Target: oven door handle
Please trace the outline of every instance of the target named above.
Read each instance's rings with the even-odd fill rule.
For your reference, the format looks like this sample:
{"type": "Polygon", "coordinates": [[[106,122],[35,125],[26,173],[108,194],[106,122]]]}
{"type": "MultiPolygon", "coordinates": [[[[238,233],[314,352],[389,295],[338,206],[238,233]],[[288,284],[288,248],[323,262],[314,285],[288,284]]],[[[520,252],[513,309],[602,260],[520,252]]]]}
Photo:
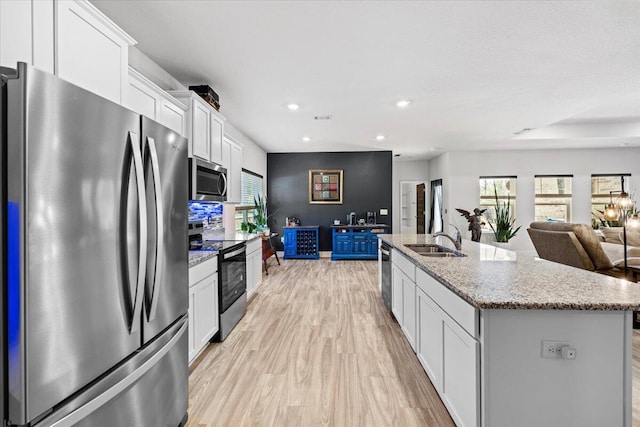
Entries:
{"type": "Polygon", "coordinates": [[[381,248],[381,250],[380,248],[382,254],[386,256],[389,256],[390,254],[391,253],[387,250],[381,248]]]}
{"type": "Polygon", "coordinates": [[[246,254],[246,248],[242,248],[232,252],[226,253],[223,254],[223,260],[226,260],[233,257],[241,254],[244,253],[246,254]]]}

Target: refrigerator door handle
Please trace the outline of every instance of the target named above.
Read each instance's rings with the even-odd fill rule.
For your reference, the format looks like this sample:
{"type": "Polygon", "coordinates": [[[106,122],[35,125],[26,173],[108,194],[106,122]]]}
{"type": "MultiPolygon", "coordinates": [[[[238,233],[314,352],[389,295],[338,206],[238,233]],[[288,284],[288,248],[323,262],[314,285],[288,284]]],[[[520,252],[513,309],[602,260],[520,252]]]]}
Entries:
{"type": "Polygon", "coordinates": [[[151,160],[152,176],[153,176],[156,211],[156,228],[155,232],[156,244],[155,266],[154,283],[149,283],[148,295],[150,296],[151,304],[148,314],[148,321],[152,321],[155,317],[158,305],[160,293],[160,288],[163,282],[162,274],[164,267],[164,233],[163,200],[160,174],[158,156],[155,142],[152,137],[147,137],[147,141],[151,160]]]}
{"type": "Polygon", "coordinates": [[[129,132],[128,137],[131,147],[133,155],[136,182],[136,186],[138,194],[139,234],[139,252],[137,282],[136,282],[133,313],[130,329],[130,334],[137,331],[140,323],[141,309],[143,297],[142,287],[145,281],[147,253],[147,213],[144,178],[144,172],[141,148],[139,143],[138,136],[135,132],[129,132]]]}

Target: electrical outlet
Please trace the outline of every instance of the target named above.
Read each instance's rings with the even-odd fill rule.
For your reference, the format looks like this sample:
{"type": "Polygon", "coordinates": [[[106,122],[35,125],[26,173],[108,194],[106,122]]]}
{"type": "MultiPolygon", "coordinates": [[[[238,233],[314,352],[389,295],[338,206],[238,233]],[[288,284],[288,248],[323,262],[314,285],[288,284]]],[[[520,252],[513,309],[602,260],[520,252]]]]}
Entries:
{"type": "Polygon", "coordinates": [[[563,359],[562,350],[563,347],[571,347],[571,344],[567,342],[553,341],[548,341],[544,340],[546,341],[542,341],[541,358],[558,359],[563,359]]]}

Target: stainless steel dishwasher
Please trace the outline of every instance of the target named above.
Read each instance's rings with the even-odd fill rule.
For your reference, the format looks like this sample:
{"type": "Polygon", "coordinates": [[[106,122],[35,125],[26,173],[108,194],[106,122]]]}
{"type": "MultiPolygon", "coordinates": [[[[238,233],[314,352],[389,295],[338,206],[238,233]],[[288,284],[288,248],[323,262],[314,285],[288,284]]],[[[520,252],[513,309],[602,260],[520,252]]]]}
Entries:
{"type": "Polygon", "coordinates": [[[392,308],[392,270],[391,247],[390,245],[383,241],[380,246],[381,258],[381,292],[383,301],[388,310],[391,312],[392,308]]]}

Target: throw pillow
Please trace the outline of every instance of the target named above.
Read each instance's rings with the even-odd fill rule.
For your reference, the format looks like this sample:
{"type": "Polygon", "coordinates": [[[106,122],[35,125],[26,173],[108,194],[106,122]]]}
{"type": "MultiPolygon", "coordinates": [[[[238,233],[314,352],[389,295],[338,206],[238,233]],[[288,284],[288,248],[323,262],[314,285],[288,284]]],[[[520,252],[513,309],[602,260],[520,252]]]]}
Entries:
{"type": "Polygon", "coordinates": [[[619,236],[622,231],[622,227],[601,227],[600,230],[605,236],[605,242],[610,243],[622,244],[622,241],[619,236]]]}

